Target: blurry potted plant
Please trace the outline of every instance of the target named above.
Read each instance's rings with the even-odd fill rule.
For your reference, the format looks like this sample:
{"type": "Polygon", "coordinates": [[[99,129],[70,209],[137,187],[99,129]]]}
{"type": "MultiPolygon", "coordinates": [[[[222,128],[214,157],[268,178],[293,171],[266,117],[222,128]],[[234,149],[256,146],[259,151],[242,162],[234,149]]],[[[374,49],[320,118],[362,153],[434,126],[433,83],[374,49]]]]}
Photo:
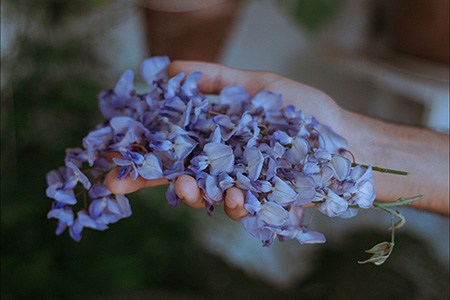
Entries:
{"type": "Polygon", "coordinates": [[[388,23],[389,26],[388,33],[389,42],[396,51],[443,64],[449,64],[449,0],[396,0],[391,2],[388,23]]]}
{"type": "Polygon", "coordinates": [[[162,1],[154,0],[147,0],[142,2],[145,8],[147,36],[147,39],[150,45],[150,53],[152,56],[159,55],[168,55],[172,60],[177,59],[183,59],[213,61],[217,60],[232,23],[239,9],[241,0],[189,0],[185,1],[175,0],[162,1]]]}

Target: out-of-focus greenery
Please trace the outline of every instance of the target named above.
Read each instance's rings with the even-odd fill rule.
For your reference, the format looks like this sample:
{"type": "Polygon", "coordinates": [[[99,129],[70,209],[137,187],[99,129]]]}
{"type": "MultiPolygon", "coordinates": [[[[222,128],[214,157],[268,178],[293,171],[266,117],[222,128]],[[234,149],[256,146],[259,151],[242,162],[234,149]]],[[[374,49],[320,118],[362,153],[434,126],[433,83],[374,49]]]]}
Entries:
{"type": "Polygon", "coordinates": [[[345,0],[277,0],[283,5],[284,5],[294,18],[301,26],[309,31],[309,32],[314,33],[318,32],[322,27],[328,21],[332,18],[334,14],[341,6],[345,0]]]}
{"type": "Polygon", "coordinates": [[[11,1],[7,4],[20,20],[12,51],[1,60],[5,76],[2,90],[1,117],[1,299],[53,299],[57,298],[88,299],[293,299],[363,299],[387,287],[399,299],[420,299],[409,297],[411,293],[439,298],[448,273],[439,265],[419,240],[399,238],[395,256],[381,268],[357,265],[356,261],[366,246],[378,241],[379,236],[366,234],[350,237],[344,248],[325,248],[317,254],[317,269],[304,282],[282,291],[258,280],[247,277],[242,271],[231,267],[219,258],[207,253],[196,241],[191,218],[186,207],[170,208],[164,199],[164,188],[142,191],[130,197],[134,213],[132,217],[121,221],[104,232],[86,230],[80,243],[72,241],[65,232],[61,237],[54,236],[57,221],[45,219],[52,200],[45,198],[45,173],[63,164],[64,148],[80,146],[81,140],[100,120],[96,99],[98,91],[114,83],[103,80],[106,66],[90,47],[89,38],[96,37],[93,32],[86,33],[89,37],[55,34],[69,17],[102,4],[106,1],[79,1],[76,6],[72,1],[47,0],[37,1],[11,1]],[[415,270],[429,274],[427,278],[412,277],[415,270]],[[425,280],[426,286],[420,286],[420,280],[425,280]]]}

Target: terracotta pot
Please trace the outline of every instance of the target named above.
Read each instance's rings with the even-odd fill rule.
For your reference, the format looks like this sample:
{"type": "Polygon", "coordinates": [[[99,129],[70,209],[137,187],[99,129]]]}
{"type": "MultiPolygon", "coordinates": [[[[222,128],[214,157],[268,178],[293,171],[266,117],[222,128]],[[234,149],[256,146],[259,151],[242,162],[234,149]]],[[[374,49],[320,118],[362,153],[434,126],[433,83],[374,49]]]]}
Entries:
{"type": "Polygon", "coordinates": [[[398,51],[425,59],[449,65],[449,0],[395,0],[392,4],[392,9],[390,19],[390,36],[393,48],[398,51]]]}
{"type": "Polygon", "coordinates": [[[146,17],[147,38],[149,45],[151,55],[168,55],[172,60],[179,59],[192,60],[215,61],[217,60],[232,23],[239,9],[241,0],[209,0],[205,1],[193,0],[187,0],[183,1],[175,0],[160,1],[152,0],[148,0],[145,11],[146,17]]]}

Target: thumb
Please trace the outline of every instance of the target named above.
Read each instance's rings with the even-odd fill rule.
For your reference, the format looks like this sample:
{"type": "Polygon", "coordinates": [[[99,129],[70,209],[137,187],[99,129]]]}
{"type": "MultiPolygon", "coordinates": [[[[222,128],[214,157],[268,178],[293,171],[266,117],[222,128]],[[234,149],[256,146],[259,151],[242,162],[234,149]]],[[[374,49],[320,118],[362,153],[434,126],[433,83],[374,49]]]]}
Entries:
{"type": "Polygon", "coordinates": [[[119,168],[120,167],[116,167],[109,172],[106,176],[104,183],[111,192],[115,194],[126,194],[134,192],[141,189],[151,187],[163,185],[167,185],[169,183],[167,179],[163,178],[148,180],[143,178],[139,176],[134,181],[128,174],[125,178],[121,179],[118,178],[119,168]]]}

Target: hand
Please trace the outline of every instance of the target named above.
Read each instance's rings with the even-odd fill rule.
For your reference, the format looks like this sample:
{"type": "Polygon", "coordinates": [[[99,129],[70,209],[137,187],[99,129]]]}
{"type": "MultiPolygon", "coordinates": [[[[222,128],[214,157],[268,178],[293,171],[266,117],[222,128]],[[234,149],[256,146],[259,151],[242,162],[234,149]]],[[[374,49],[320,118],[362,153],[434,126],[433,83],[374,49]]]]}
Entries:
{"type": "MultiPolygon", "coordinates": [[[[425,199],[412,203],[414,207],[449,215],[449,136],[425,129],[396,125],[373,119],[342,109],[328,96],[319,90],[269,72],[245,71],[209,63],[176,61],[169,66],[169,75],[173,76],[181,72],[188,74],[194,71],[203,72],[203,77],[199,84],[199,89],[205,94],[218,94],[225,86],[238,85],[244,87],[252,96],[263,89],[282,94],[285,106],[291,104],[302,110],[307,115],[313,115],[322,123],[332,127],[337,133],[345,137],[358,163],[366,164],[406,171],[409,175],[403,176],[375,173],[374,178],[378,201],[394,201],[401,197],[408,197],[420,194],[425,195],[425,199]]],[[[140,189],[169,183],[164,179],[150,180],[139,178],[135,181],[128,177],[122,180],[117,179],[117,170],[112,170],[107,177],[105,183],[112,192],[118,194],[130,193],[140,189]]],[[[204,206],[203,197],[195,179],[186,175],[178,177],[175,186],[177,196],[190,207],[199,208],[204,206]]],[[[239,220],[247,215],[244,205],[244,193],[236,188],[231,188],[226,191],[224,204],[226,212],[231,219],[239,220]]]]}
{"type": "MultiPolygon", "coordinates": [[[[236,85],[243,86],[252,96],[263,89],[283,94],[284,104],[294,104],[301,107],[307,115],[315,115],[319,120],[324,120],[334,128],[339,128],[341,110],[332,99],[325,94],[315,89],[272,73],[238,70],[215,64],[195,62],[184,62],[178,61],[171,64],[169,68],[169,76],[173,76],[181,72],[188,74],[194,71],[201,71],[203,76],[199,84],[200,91],[209,94],[218,94],[225,86],[236,85]]],[[[139,176],[135,181],[128,177],[121,180],[117,179],[118,169],[117,167],[107,175],[105,183],[114,194],[127,194],[145,188],[168,184],[167,179],[146,180],[139,176]]],[[[195,179],[187,175],[182,175],[175,182],[176,195],[187,205],[194,208],[204,207],[205,202],[195,179]]],[[[241,219],[248,214],[244,207],[244,195],[242,191],[236,188],[231,188],[226,191],[224,206],[225,211],[230,218],[236,220],[241,219]]]]}

